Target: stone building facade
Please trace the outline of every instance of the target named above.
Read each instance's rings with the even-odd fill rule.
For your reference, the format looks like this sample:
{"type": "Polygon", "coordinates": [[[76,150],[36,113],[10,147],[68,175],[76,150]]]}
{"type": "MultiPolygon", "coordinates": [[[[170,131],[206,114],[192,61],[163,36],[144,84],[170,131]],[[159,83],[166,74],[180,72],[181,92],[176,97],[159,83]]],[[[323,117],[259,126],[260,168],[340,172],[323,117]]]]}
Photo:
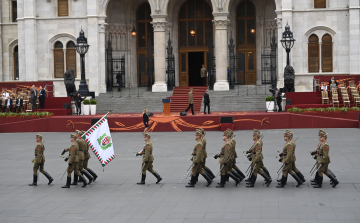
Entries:
{"type": "Polygon", "coordinates": [[[271,40],[274,35],[277,43],[276,63],[278,86],[283,86],[283,70],[286,64],[286,53],[279,42],[286,24],[290,26],[296,40],[290,56],[291,63],[296,73],[296,91],[312,91],[313,79],[314,75],[323,75],[360,74],[360,0],[180,0],[1,0],[0,41],[0,81],[26,81],[51,80],[55,83],[55,96],[63,96],[65,91],[61,74],[69,68],[74,69],[77,74],[76,81],[80,82],[80,56],[75,52],[74,45],[81,29],[85,32],[90,48],[85,57],[86,77],[90,91],[95,91],[96,95],[106,92],[106,84],[109,77],[107,72],[106,53],[107,44],[110,39],[114,57],[125,57],[125,68],[124,85],[133,87],[142,86],[141,57],[146,55],[148,44],[153,47],[154,75],[153,92],[167,91],[166,58],[167,39],[171,38],[175,60],[175,86],[197,85],[193,75],[200,75],[197,67],[200,63],[207,65],[209,45],[213,45],[216,69],[216,80],[213,90],[220,91],[229,90],[227,69],[229,62],[228,45],[231,37],[235,40],[237,60],[244,60],[243,64],[237,63],[238,70],[236,76],[244,79],[244,84],[262,84],[262,53],[270,49],[271,40]],[[131,34],[133,27],[137,30],[137,35],[134,39],[131,34]],[[196,30],[195,36],[190,35],[190,30],[196,30]]]}

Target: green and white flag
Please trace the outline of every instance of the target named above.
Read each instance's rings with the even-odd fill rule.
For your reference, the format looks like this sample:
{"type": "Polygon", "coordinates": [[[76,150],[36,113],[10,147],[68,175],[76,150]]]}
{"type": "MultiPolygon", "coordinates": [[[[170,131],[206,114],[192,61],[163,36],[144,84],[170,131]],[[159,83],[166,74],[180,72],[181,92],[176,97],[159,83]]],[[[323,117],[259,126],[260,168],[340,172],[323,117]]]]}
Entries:
{"type": "Polygon", "coordinates": [[[101,119],[82,135],[82,137],[87,143],[99,161],[102,166],[104,167],[108,164],[115,158],[113,144],[108,123],[107,114],[106,115],[101,118],[101,119]]]}

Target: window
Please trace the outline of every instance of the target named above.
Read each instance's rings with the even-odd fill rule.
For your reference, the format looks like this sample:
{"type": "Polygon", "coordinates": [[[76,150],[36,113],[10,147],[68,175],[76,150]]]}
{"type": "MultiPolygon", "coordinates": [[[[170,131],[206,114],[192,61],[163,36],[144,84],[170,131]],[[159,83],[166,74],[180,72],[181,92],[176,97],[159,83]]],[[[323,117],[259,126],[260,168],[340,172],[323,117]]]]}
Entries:
{"type": "Polygon", "coordinates": [[[331,72],[333,71],[332,60],[332,38],[329,34],[325,34],[322,38],[322,49],[321,54],[322,60],[322,71],[325,72],[331,72]]]}
{"type": "Polygon", "coordinates": [[[256,33],[256,28],[255,23],[256,25],[255,9],[254,5],[251,2],[247,1],[243,1],[238,5],[237,10],[237,45],[255,45],[256,43],[256,38],[255,31],[256,33]]]}
{"type": "Polygon", "coordinates": [[[73,41],[69,41],[67,44],[66,57],[66,71],[70,69],[71,69],[75,72],[74,73],[76,79],[76,52],[75,43],[73,41]]]}
{"type": "Polygon", "coordinates": [[[13,53],[14,60],[13,58],[14,66],[14,80],[19,80],[19,68],[18,53],[18,47],[17,45],[14,49],[14,55],[13,53]]]}
{"type": "Polygon", "coordinates": [[[17,22],[17,1],[12,1],[12,22],[17,22]]]}
{"type": "Polygon", "coordinates": [[[326,0],[314,0],[314,8],[326,8],[326,0]]]}
{"type": "Polygon", "coordinates": [[[58,0],[58,16],[67,16],[69,15],[68,8],[68,0],[58,0]]]}
{"type": "Polygon", "coordinates": [[[140,6],[139,7],[137,11],[137,27],[138,33],[137,38],[138,42],[137,43],[139,48],[143,47],[147,47],[148,45],[149,36],[151,36],[151,46],[153,46],[153,27],[150,22],[152,21],[152,19],[150,15],[151,13],[150,5],[149,3],[145,3],[140,6]]]}
{"type": "Polygon", "coordinates": [[[308,50],[308,66],[309,72],[319,72],[319,39],[317,35],[313,34],[309,37],[308,50]]]}
{"type": "Polygon", "coordinates": [[[64,77],[64,55],[63,44],[59,41],[55,43],[54,48],[54,74],[55,78],[60,78],[64,77]]]}

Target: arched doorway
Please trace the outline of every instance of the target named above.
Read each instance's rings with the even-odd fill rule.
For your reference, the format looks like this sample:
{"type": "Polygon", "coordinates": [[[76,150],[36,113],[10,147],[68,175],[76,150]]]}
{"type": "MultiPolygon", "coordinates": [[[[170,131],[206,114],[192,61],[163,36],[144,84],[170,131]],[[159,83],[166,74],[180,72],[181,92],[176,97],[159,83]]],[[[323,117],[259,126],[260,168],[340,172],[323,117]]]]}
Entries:
{"type": "Polygon", "coordinates": [[[212,22],[213,18],[212,14],[212,10],[209,4],[204,0],[187,0],[180,8],[178,20],[178,33],[179,55],[179,86],[202,86],[200,74],[200,70],[203,64],[204,64],[206,68],[207,54],[209,47],[213,45],[213,26],[212,22]],[[191,31],[195,31],[195,33],[191,33],[191,31]]]}
{"type": "Polygon", "coordinates": [[[18,52],[18,47],[17,45],[14,49],[13,57],[14,67],[14,80],[19,80],[19,67],[18,52]]]}
{"type": "Polygon", "coordinates": [[[242,0],[238,5],[236,11],[236,37],[237,49],[238,63],[237,82],[240,84],[252,85],[256,85],[257,76],[256,73],[256,9],[253,3],[248,0],[242,0]]]}

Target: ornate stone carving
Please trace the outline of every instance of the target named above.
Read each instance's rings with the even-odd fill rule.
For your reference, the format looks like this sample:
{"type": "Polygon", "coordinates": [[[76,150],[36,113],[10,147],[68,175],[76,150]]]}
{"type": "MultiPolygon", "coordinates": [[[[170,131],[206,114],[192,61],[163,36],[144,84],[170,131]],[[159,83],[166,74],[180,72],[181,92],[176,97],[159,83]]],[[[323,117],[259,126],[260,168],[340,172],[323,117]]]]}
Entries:
{"type": "Polygon", "coordinates": [[[155,32],[158,31],[164,31],[164,33],[166,28],[167,22],[165,21],[159,21],[157,22],[151,22],[151,23],[153,26],[155,32]]]}
{"type": "Polygon", "coordinates": [[[102,31],[106,30],[108,26],[108,24],[106,23],[101,23],[99,24],[101,31],[102,31]]]}
{"type": "Polygon", "coordinates": [[[216,3],[217,1],[217,6],[218,12],[222,12],[223,10],[223,0],[217,0],[216,3]]]}
{"type": "Polygon", "coordinates": [[[156,0],[156,9],[155,10],[156,14],[160,14],[161,13],[160,4],[160,0],[156,0]]]}
{"type": "Polygon", "coordinates": [[[282,27],[282,18],[275,18],[277,25],[278,28],[282,27]]]}
{"type": "Polygon", "coordinates": [[[214,26],[215,24],[215,29],[227,29],[227,28],[229,21],[228,19],[222,19],[220,20],[213,20],[214,26]]]}

